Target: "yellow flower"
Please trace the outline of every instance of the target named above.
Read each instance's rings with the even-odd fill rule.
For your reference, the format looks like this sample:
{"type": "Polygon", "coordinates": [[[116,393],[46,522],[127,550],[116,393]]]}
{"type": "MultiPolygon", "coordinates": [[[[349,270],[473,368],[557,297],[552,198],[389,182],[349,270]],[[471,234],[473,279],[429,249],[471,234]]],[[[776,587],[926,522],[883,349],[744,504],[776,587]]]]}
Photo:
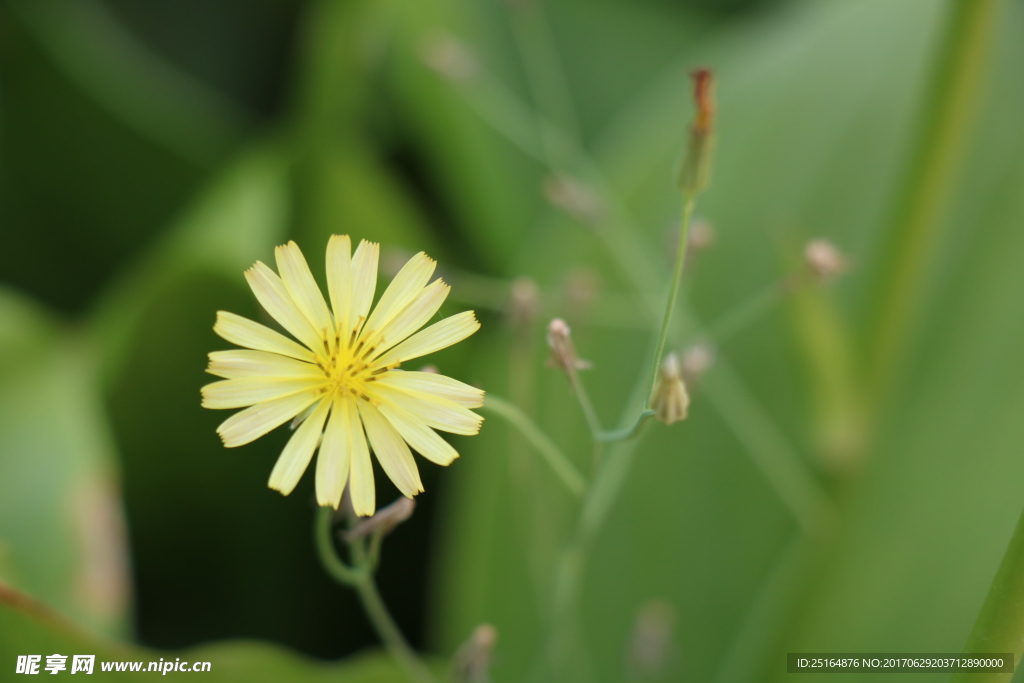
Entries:
{"type": "Polygon", "coordinates": [[[213,330],[224,339],[246,349],[211,352],[208,372],[225,379],[202,387],[203,407],[217,409],[245,408],[222,423],[217,430],[227,448],[245,445],[292,419],[300,423],[278,459],[269,479],[269,487],[287,495],[293,490],[319,447],[315,479],[317,501],[323,506],[338,507],[347,483],[355,512],[364,517],[375,512],[374,476],[370,455],[371,448],[385,473],[408,498],[424,490],[409,446],[434,463],[448,466],[459,454],[433,430],[470,435],[478,432],[482,418],[468,409],[482,406],[484,392],[451,378],[431,373],[398,370],[402,363],[453,345],[480,329],[472,310],[448,317],[418,332],[437,312],[451,288],[439,279],[427,284],[437,264],[422,252],[407,261],[370,313],[376,287],[379,245],[362,240],[353,255],[349,237],[334,235],[328,244],[326,268],[330,305],[329,309],[298,246],[293,241],[275,249],[280,276],[260,261],[244,273],[258,300],[270,315],[300,343],[247,318],[220,310],[213,330]]]}

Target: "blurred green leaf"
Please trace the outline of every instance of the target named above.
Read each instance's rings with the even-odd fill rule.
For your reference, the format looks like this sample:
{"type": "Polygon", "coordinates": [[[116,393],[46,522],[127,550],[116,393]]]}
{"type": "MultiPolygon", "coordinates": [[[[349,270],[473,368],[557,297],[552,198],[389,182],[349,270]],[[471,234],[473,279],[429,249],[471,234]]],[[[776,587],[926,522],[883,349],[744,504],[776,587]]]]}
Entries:
{"type": "MultiPolygon", "coordinates": [[[[101,662],[143,662],[144,669],[151,662],[181,660],[185,662],[211,662],[210,670],[201,674],[205,680],[216,682],[274,683],[287,681],[296,683],[338,681],[349,683],[391,683],[405,680],[404,675],[387,655],[375,653],[362,654],[339,664],[324,664],[267,644],[243,641],[219,643],[186,650],[158,651],[100,639],[77,628],[39,603],[0,584],[0,658],[6,666],[13,667],[19,655],[37,654],[43,657],[40,669],[45,665],[47,655],[56,653],[68,655],[67,666],[70,672],[71,654],[91,654],[96,656],[93,674],[96,680],[146,681],[153,676],[152,672],[120,672],[106,673],[101,670],[101,662]]],[[[162,680],[175,681],[191,679],[196,673],[169,672],[160,676],[162,680]]]]}
{"type": "Polygon", "coordinates": [[[93,349],[84,336],[61,329],[54,320],[8,290],[0,290],[0,577],[90,627],[106,633],[124,633],[130,602],[129,574],[118,470],[106,418],[99,408],[100,397],[93,349]]]}

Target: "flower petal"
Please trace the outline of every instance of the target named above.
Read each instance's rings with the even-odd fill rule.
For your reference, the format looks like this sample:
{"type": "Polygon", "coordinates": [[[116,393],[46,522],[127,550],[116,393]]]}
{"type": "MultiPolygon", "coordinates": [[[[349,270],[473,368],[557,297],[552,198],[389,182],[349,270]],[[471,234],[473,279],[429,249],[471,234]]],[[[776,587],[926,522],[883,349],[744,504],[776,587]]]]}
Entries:
{"type": "Polygon", "coordinates": [[[202,407],[212,409],[228,409],[239,408],[270,401],[297,393],[312,391],[326,382],[322,375],[318,377],[294,379],[284,378],[247,377],[217,381],[201,387],[202,407]]]}
{"type": "Polygon", "coordinates": [[[419,453],[429,460],[445,467],[458,457],[457,451],[434,431],[424,423],[414,418],[411,414],[392,403],[382,402],[379,409],[406,442],[419,453]]]}
{"type": "Polygon", "coordinates": [[[284,245],[276,247],[275,252],[279,272],[286,289],[292,299],[312,326],[325,337],[333,335],[334,323],[320,290],[299,247],[293,240],[284,245]]]}
{"type": "Polygon", "coordinates": [[[414,371],[392,370],[378,376],[376,383],[400,389],[439,396],[467,408],[477,408],[483,405],[484,391],[447,376],[433,373],[414,371]]]}
{"type": "Polygon", "coordinates": [[[235,314],[224,311],[217,311],[217,320],[214,326],[214,332],[227,341],[246,348],[269,352],[311,362],[315,359],[311,351],[276,331],[256,322],[235,314]]]}
{"type": "Polygon", "coordinates": [[[358,406],[371,446],[385,472],[403,494],[411,498],[423,490],[417,467],[409,447],[389,421],[369,401],[359,401],[358,406]]]}
{"type": "Polygon", "coordinates": [[[235,447],[247,444],[262,436],[300,413],[316,401],[321,396],[316,391],[311,391],[289,395],[272,401],[258,404],[234,414],[222,423],[217,429],[226,447],[235,447]]]}
{"type": "Polygon", "coordinates": [[[452,345],[468,337],[480,328],[480,324],[476,319],[473,311],[467,311],[444,319],[417,333],[383,355],[376,362],[381,365],[386,365],[396,362],[404,362],[434,352],[452,345]]]}
{"type": "Polygon", "coordinates": [[[363,240],[357,248],[352,259],[352,300],[350,314],[349,329],[356,329],[367,319],[373,300],[376,288],[378,270],[379,244],[363,240]]]}
{"type": "Polygon", "coordinates": [[[350,313],[352,305],[352,272],[351,241],[348,235],[332,235],[328,244],[326,256],[326,270],[329,298],[335,319],[343,337],[347,340],[350,328],[350,313]]]}
{"type": "Polygon", "coordinates": [[[262,262],[257,261],[255,265],[245,272],[245,276],[258,300],[268,313],[289,332],[316,353],[321,350],[323,343],[322,336],[312,325],[289,294],[281,278],[262,262]]]}
{"type": "Polygon", "coordinates": [[[402,341],[429,321],[437,312],[449,293],[450,287],[439,278],[423,289],[403,310],[398,313],[368,341],[368,344],[379,344],[378,349],[374,352],[377,356],[402,341]]]}
{"type": "Polygon", "coordinates": [[[349,491],[355,513],[359,516],[372,516],[375,511],[375,489],[372,463],[364,434],[362,422],[358,413],[354,399],[349,396],[345,396],[342,401],[344,409],[346,433],[349,435],[351,455],[351,472],[349,482],[349,491]]]}
{"type": "Polygon", "coordinates": [[[322,400],[310,416],[297,429],[289,440],[274,466],[268,482],[269,488],[280,491],[284,495],[288,495],[295,487],[307,468],[323,432],[323,427],[332,403],[327,400],[322,400]]]}
{"type": "Polygon", "coordinates": [[[315,488],[318,504],[322,506],[329,506],[338,509],[350,473],[351,447],[350,427],[341,396],[336,396],[333,402],[333,409],[324,436],[317,459],[315,488]]]}
{"type": "Polygon", "coordinates": [[[229,379],[256,377],[291,378],[298,379],[324,377],[324,372],[314,364],[300,361],[274,353],[245,349],[241,350],[216,351],[209,354],[209,365],[206,372],[217,376],[229,379]]]}
{"type": "Polygon", "coordinates": [[[457,434],[472,435],[478,433],[483,418],[469,410],[449,400],[428,394],[398,389],[374,383],[366,388],[370,396],[378,401],[391,403],[404,410],[428,426],[438,430],[457,434]]]}
{"type": "Polygon", "coordinates": [[[428,282],[436,266],[436,262],[428,257],[425,253],[421,252],[411,258],[402,268],[385,291],[366,324],[364,328],[367,332],[379,331],[410,303],[418,296],[420,292],[428,282]]]}

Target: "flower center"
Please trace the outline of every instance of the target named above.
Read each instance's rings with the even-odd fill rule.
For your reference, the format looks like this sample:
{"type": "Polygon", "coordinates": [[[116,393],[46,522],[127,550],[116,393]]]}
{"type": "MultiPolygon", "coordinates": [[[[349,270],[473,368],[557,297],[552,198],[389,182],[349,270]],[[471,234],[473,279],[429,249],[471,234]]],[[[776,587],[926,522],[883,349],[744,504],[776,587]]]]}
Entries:
{"type": "Polygon", "coordinates": [[[346,345],[335,334],[333,346],[325,335],[323,342],[323,351],[317,355],[316,363],[324,373],[327,381],[323,392],[348,392],[369,401],[366,391],[366,385],[374,381],[381,375],[400,364],[380,365],[373,360],[375,351],[383,344],[383,339],[374,339],[374,331],[358,335],[353,331],[351,342],[346,345]]]}

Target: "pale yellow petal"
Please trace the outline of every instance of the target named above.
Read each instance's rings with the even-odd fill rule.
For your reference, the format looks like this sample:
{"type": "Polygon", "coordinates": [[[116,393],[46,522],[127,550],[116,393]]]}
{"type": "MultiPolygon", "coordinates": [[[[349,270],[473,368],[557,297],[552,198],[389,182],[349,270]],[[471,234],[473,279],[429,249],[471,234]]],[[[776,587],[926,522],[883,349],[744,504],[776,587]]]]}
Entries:
{"type": "Polygon", "coordinates": [[[347,341],[351,323],[350,318],[350,312],[352,308],[352,272],[351,241],[348,235],[332,235],[328,244],[326,256],[326,271],[330,303],[338,326],[345,340],[347,341]]]}
{"type": "Polygon", "coordinates": [[[385,472],[401,492],[408,497],[412,497],[423,490],[416,464],[406,442],[388,420],[368,401],[358,401],[358,408],[372,449],[385,472]]]}
{"type": "Polygon", "coordinates": [[[429,354],[452,345],[466,338],[479,329],[480,325],[471,310],[444,319],[417,333],[389,351],[379,358],[377,362],[382,365],[405,361],[429,354]]]}
{"type": "Polygon", "coordinates": [[[272,401],[258,404],[234,414],[222,423],[217,429],[226,447],[237,447],[251,442],[291,419],[302,412],[319,398],[320,394],[314,391],[289,395],[272,401]]]}
{"type": "Polygon", "coordinates": [[[337,510],[349,477],[351,456],[351,439],[342,397],[338,396],[334,400],[332,411],[317,458],[315,486],[318,505],[332,507],[337,510]]]}
{"type": "Polygon", "coordinates": [[[289,440],[274,466],[268,482],[269,488],[279,491],[287,496],[295,487],[308,466],[322,434],[324,423],[331,406],[331,401],[322,400],[313,412],[297,429],[289,440]]]}
{"type": "Polygon", "coordinates": [[[433,395],[450,400],[457,404],[467,408],[477,408],[483,405],[484,391],[447,376],[433,373],[414,371],[392,370],[379,375],[376,383],[400,389],[433,395]]]}
{"type": "Polygon", "coordinates": [[[392,403],[410,414],[428,426],[438,430],[457,434],[472,435],[478,433],[483,418],[469,410],[449,400],[428,394],[408,391],[381,385],[376,382],[368,386],[367,391],[371,397],[380,402],[392,403]]]}
{"type": "Polygon", "coordinates": [[[368,332],[378,331],[415,299],[428,282],[436,266],[436,262],[431,259],[424,253],[420,252],[411,258],[398,273],[387,288],[371,314],[364,328],[368,332]]]}
{"type": "Polygon", "coordinates": [[[217,376],[229,379],[252,377],[267,377],[301,379],[306,378],[324,377],[324,372],[314,364],[300,361],[274,353],[247,349],[239,350],[216,351],[209,354],[209,365],[206,372],[217,376]]]}
{"type": "Polygon", "coordinates": [[[351,470],[349,481],[349,491],[355,513],[359,516],[372,516],[375,511],[375,489],[372,463],[361,420],[355,404],[355,400],[348,396],[343,399],[346,418],[346,431],[350,438],[351,470]]]}
{"type": "Polygon", "coordinates": [[[229,342],[251,349],[265,351],[311,362],[315,359],[311,351],[276,331],[256,322],[230,312],[218,311],[214,332],[229,342]]]}
{"type": "Polygon", "coordinates": [[[361,322],[366,320],[372,304],[376,288],[378,270],[379,244],[363,240],[357,248],[352,259],[352,300],[350,312],[350,329],[356,329],[361,322]]]}
{"type": "Polygon", "coordinates": [[[382,402],[379,407],[380,411],[396,429],[404,440],[414,449],[430,461],[443,466],[447,466],[458,457],[457,451],[434,431],[424,423],[416,419],[408,412],[389,402],[382,402]]]}
{"type": "Polygon", "coordinates": [[[313,326],[299,308],[288,292],[281,278],[262,262],[257,262],[254,266],[245,272],[245,276],[258,300],[268,313],[298,340],[314,351],[320,351],[323,345],[322,336],[313,326]]]}
{"type": "Polygon", "coordinates": [[[289,379],[250,377],[217,381],[202,387],[202,407],[211,409],[228,409],[239,408],[274,400],[297,393],[312,391],[325,383],[325,378],[322,376],[310,378],[289,379]]]}
{"type": "Polygon", "coordinates": [[[275,251],[278,268],[283,282],[288,293],[310,324],[323,336],[333,335],[334,323],[320,290],[299,247],[293,240],[284,245],[278,246],[275,251]]]}
{"type": "Polygon", "coordinates": [[[371,345],[376,344],[379,346],[373,355],[378,355],[402,341],[429,321],[437,312],[448,295],[451,288],[439,279],[426,287],[401,311],[397,314],[366,343],[371,345]]]}

